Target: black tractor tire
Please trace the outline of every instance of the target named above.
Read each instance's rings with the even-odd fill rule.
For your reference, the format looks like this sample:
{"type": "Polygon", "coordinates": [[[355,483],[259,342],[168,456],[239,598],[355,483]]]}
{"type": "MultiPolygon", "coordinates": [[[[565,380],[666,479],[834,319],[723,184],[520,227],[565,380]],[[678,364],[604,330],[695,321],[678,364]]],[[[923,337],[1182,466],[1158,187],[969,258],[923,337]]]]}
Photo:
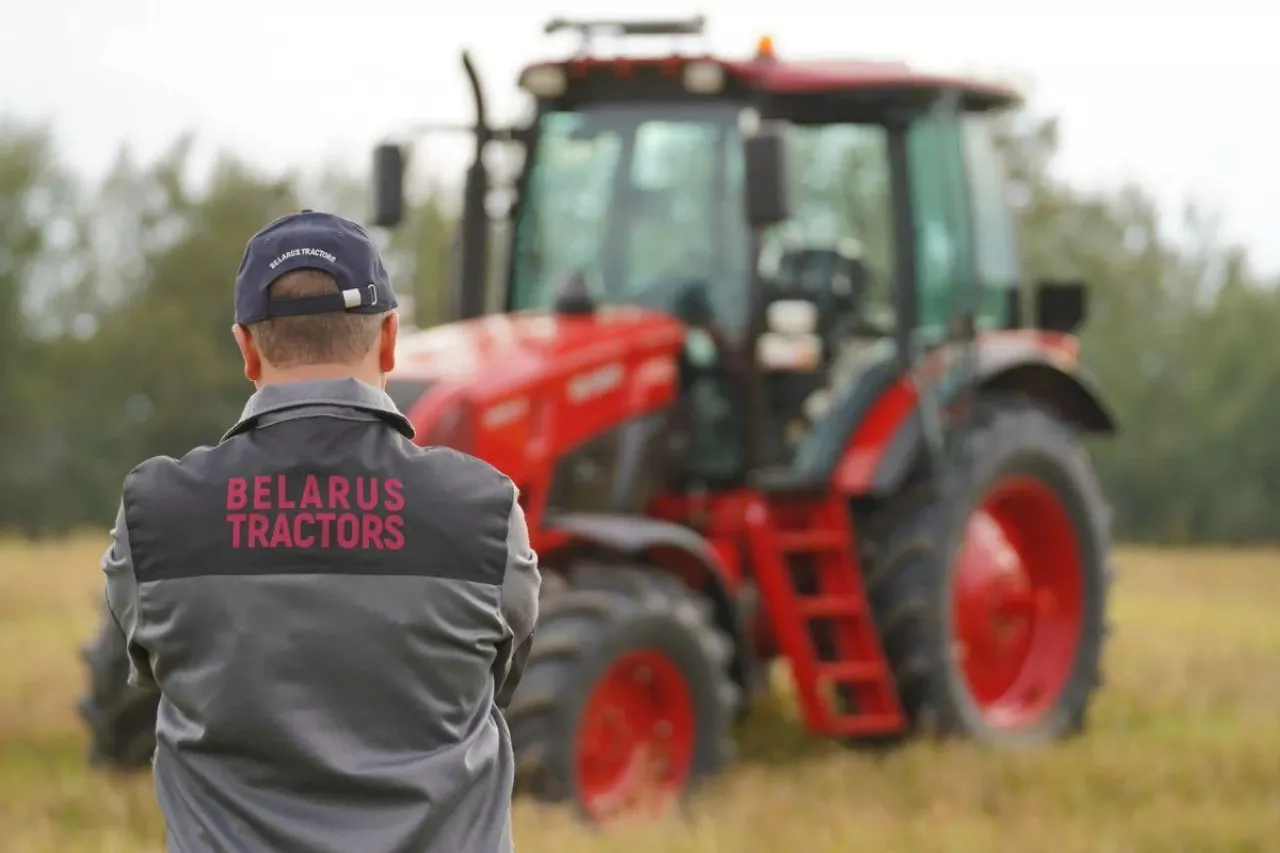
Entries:
{"type": "Polygon", "coordinates": [[[90,761],[93,765],[119,770],[135,770],[149,767],[156,747],[155,731],[159,694],[128,685],[129,662],[124,638],[104,605],[99,634],[95,640],[83,648],[82,657],[88,669],[89,688],[79,705],[79,712],[88,729],[90,737],[90,761]]]}
{"type": "MultiPolygon", "coordinates": [[[[635,654],[660,656],[665,679],[655,679],[660,695],[670,699],[672,678],[682,685],[675,690],[689,699],[683,725],[661,721],[668,736],[692,738],[674,800],[679,801],[703,780],[721,770],[733,757],[732,727],[742,696],[730,673],[734,645],[728,635],[714,624],[711,605],[670,574],[641,567],[590,565],[573,572],[566,587],[542,599],[538,627],[522,680],[504,714],[512,733],[517,765],[517,790],[550,802],[570,802],[587,822],[602,823],[627,813],[625,803],[613,814],[594,807],[590,783],[579,772],[577,750],[586,730],[585,712],[594,692],[635,654]]],[[[609,710],[629,723],[635,718],[609,710]]]]}
{"type": "MultiPolygon", "coordinates": [[[[960,736],[999,746],[1029,745],[1072,736],[1084,729],[1091,698],[1101,681],[1100,659],[1107,632],[1107,600],[1112,577],[1110,515],[1089,456],[1076,431],[1049,408],[1022,395],[979,396],[969,427],[960,439],[961,462],[940,478],[918,477],[870,519],[864,561],[867,590],[911,732],[939,737],[960,736]],[[1046,688],[1022,716],[995,713],[1003,699],[987,697],[985,711],[965,673],[966,644],[959,642],[952,604],[961,550],[971,516],[1004,485],[1032,483],[1032,498],[1014,507],[1036,506],[1036,494],[1050,493],[1060,508],[1062,534],[1075,542],[1076,591],[1065,597],[1077,602],[1071,610],[1078,632],[1073,655],[1059,655],[1055,663],[1057,691],[1046,688]]],[[[1051,538],[1026,536],[1023,540],[1044,543],[1051,538]]],[[[1047,617],[1044,631],[1055,630],[1047,617]]],[[[1005,517],[1018,517],[1018,508],[1005,517]]]]}

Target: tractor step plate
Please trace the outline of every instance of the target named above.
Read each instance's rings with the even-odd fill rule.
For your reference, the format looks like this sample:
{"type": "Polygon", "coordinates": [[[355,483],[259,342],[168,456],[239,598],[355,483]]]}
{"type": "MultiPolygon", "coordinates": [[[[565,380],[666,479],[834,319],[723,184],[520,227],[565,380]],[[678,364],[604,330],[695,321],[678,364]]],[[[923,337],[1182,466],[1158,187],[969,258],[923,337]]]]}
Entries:
{"type": "Polygon", "coordinates": [[[788,499],[785,506],[774,507],[762,497],[748,514],[748,533],[757,585],[775,628],[779,648],[790,663],[800,708],[809,727],[817,733],[844,738],[898,734],[905,728],[905,717],[870,612],[855,552],[852,526],[842,501],[826,496],[805,500],[788,499]],[[808,586],[803,594],[796,587],[808,586]]]}

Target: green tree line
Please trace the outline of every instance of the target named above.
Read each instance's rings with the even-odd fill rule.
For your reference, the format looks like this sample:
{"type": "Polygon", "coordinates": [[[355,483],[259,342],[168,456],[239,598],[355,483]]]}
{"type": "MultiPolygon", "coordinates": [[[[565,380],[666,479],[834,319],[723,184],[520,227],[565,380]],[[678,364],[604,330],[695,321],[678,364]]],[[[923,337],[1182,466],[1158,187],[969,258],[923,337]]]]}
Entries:
{"type": "MultiPolygon", "coordinates": [[[[86,183],[59,158],[55,139],[45,127],[0,122],[0,527],[34,535],[54,535],[80,526],[109,524],[123,476],[138,460],[159,453],[177,454],[215,440],[237,416],[248,392],[229,330],[233,315],[231,281],[246,239],[261,223],[300,206],[335,210],[359,220],[367,217],[365,177],[339,168],[272,174],[227,153],[201,181],[192,173],[192,138],[181,138],[162,155],[142,164],[125,149],[104,180],[86,183]]],[[[1250,270],[1246,251],[1221,239],[1213,218],[1191,207],[1172,237],[1150,194],[1137,185],[1087,192],[1059,181],[1051,171],[1057,143],[1055,122],[1026,120],[1011,126],[1007,142],[1026,278],[1083,276],[1091,287],[1090,319],[1084,331],[1084,358],[1121,422],[1121,433],[1094,446],[1123,539],[1165,543],[1275,541],[1272,506],[1280,504],[1280,445],[1270,439],[1280,419],[1280,361],[1267,344],[1280,324],[1280,293],[1250,270]]],[[[428,189],[412,204],[408,224],[387,239],[388,262],[401,291],[412,295],[413,321],[425,327],[444,318],[452,226],[436,191],[428,189]]]]}

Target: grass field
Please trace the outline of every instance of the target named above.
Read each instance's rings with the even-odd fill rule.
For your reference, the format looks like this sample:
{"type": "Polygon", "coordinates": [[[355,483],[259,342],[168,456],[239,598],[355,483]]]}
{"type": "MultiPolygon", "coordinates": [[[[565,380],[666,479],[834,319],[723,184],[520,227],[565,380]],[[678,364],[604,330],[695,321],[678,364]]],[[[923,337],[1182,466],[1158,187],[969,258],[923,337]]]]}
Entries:
{"type": "MultiPolygon", "coordinates": [[[[1280,553],[1169,552],[1130,550],[1122,552],[1106,683],[1086,737],[1053,748],[1023,753],[989,753],[966,745],[916,745],[877,760],[806,738],[782,703],[772,703],[741,733],[742,763],[701,796],[685,819],[599,836],[580,830],[564,814],[518,803],[515,821],[519,853],[778,851],[954,851],[958,853],[1137,853],[1278,851],[1280,842],[1280,553]]],[[[73,706],[83,678],[76,647],[94,629],[99,582],[96,560],[101,541],[78,540],[50,546],[0,545],[0,852],[99,853],[160,851],[162,827],[148,776],[114,777],[86,769],[84,740],[73,706]]]]}

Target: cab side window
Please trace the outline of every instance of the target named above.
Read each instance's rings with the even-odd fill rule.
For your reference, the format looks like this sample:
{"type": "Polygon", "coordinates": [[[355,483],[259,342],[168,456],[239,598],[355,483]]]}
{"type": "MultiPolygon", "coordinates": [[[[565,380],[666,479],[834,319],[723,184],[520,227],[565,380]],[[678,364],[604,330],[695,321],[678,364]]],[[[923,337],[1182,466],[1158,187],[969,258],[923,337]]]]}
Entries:
{"type": "Polygon", "coordinates": [[[912,171],[912,196],[916,224],[920,327],[927,340],[943,334],[951,317],[972,310],[979,326],[1003,325],[1008,308],[1007,291],[1018,284],[1019,272],[1013,221],[1006,199],[1006,179],[1002,157],[992,118],[983,114],[958,115],[943,110],[917,119],[907,138],[912,171]]]}
{"type": "Polygon", "coordinates": [[[977,271],[984,288],[984,313],[993,315],[1005,309],[1005,292],[1018,284],[1020,274],[1013,215],[1007,201],[1007,175],[994,120],[988,114],[965,115],[961,126],[972,199],[972,212],[975,229],[977,271]]]}
{"type": "Polygon", "coordinates": [[[971,218],[960,129],[953,113],[942,111],[919,116],[909,129],[907,143],[916,238],[919,335],[926,340],[935,340],[945,334],[950,318],[966,309],[966,300],[974,294],[973,263],[970,244],[971,218]]]}

